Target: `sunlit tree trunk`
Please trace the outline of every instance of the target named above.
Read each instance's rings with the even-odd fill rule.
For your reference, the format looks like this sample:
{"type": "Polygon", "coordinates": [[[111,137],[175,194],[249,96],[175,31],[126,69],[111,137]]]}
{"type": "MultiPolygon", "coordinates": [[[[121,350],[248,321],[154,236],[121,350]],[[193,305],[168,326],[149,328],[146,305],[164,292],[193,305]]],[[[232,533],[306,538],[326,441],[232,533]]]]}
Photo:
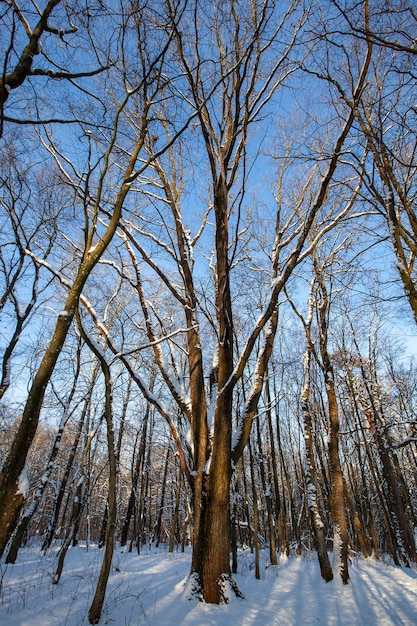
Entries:
{"type": "Polygon", "coordinates": [[[332,511],[333,533],[333,571],[342,578],[343,583],[347,584],[349,578],[348,567],[348,530],[344,497],[344,481],[339,450],[339,434],[340,430],[339,417],[339,411],[336,392],[333,367],[328,350],[328,326],[329,304],[327,289],[319,269],[316,275],[319,282],[319,292],[320,300],[318,304],[319,337],[320,351],[328,406],[329,422],[329,459],[332,487],[332,511]]]}
{"type": "Polygon", "coordinates": [[[100,619],[113,557],[115,538],[115,528],[117,511],[116,506],[117,478],[117,460],[114,431],[113,416],[113,399],[112,382],[110,368],[102,352],[101,347],[95,344],[93,339],[87,333],[83,327],[80,315],[77,313],[77,321],[83,337],[89,347],[95,355],[100,364],[104,379],[105,389],[105,397],[104,416],[106,424],[109,474],[108,489],[107,510],[104,545],[105,549],[94,596],[88,615],[90,624],[97,624],[100,619]]]}

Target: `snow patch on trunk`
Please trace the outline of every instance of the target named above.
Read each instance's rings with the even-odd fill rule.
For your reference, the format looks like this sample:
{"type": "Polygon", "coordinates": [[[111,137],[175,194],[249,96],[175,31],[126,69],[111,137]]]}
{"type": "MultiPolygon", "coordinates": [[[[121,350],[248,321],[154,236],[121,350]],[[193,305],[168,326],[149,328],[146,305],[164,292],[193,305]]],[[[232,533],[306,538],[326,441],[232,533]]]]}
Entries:
{"type": "Polygon", "coordinates": [[[30,488],[29,480],[27,474],[27,466],[25,465],[19,477],[17,493],[17,495],[23,495],[24,499],[26,499],[28,495],[30,488]]]}
{"type": "Polygon", "coordinates": [[[334,576],[334,582],[342,584],[343,563],[342,562],[342,540],[339,527],[335,525],[333,536],[333,561],[332,568],[334,576]]]}

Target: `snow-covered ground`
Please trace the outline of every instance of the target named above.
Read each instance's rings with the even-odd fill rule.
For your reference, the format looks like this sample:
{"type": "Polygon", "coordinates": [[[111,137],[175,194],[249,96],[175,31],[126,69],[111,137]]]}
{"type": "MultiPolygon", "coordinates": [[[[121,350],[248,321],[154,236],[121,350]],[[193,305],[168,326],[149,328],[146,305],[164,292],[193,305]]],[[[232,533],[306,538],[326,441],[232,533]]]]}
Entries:
{"type": "MultiPolygon", "coordinates": [[[[277,568],[263,567],[261,581],[254,578],[253,557],[248,551],[240,554],[239,571],[235,578],[246,599],[233,599],[228,605],[214,606],[185,598],[184,585],[189,569],[190,554],[144,551],[141,555],[116,552],[102,616],[101,623],[122,626],[145,624],[149,626],[252,626],[257,625],[280,626],[335,625],[339,624],[373,626],[403,625],[413,626],[417,625],[417,574],[415,570],[401,569],[382,561],[353,558],[350,569],[350,584],[344,588],[338,580],[325,584],[321,579],[315,557],[281,559],[277,568]]],[[[102,553],[94,548],[76,547],[68,552],[62,578],[57,587],[51,584],[55,555],[40,557],[38,551],[30,548],[22,549],[17,563],[12,566],[1,565],[0,624],[6,626],[77,626],[88,623],[87,613],[93,596],[102,553]]]]}

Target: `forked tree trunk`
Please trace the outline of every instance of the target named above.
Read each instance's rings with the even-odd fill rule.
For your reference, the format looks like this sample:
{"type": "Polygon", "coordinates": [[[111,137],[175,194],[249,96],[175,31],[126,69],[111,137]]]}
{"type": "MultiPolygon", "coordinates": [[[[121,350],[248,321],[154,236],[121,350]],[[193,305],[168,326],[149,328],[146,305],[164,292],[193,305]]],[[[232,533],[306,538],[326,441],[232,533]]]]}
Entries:
{"type": "MultiPolygon", "coordinates": [[[[227,384],[233,370],[233,337],[228,240],[228,189],[225,179],[221,176],[216,185],[214,193],[214,208],[216,223],[215,245],[216,249],[216,307],[218,326],[218,358],[216,372],[216,388],[211,455],[207,471],[207,425],[202,429],[194,445],[199,448],[197,476],[194,486],[194,539],[192,569],[191,573],[201,590],[202,598],[207,602],[217,604],[228,601],[229,586],[238,594],[237,588],[231,577],[230,562],[230,493],[232,450],[232,410],[233,390],[227,384]]],[[[204,415],[204,425],[208,424],[204,415]]]]}
{"type": "Polygon", "coordinates": [[[229,495],[230,477],[221,462],[213,469],[213,461],[210,470],[210,475],[207,480],[207,494],[201,507],[200,525],[198,529],[194,528],[194,538],[191,577],[192,586],[191,592],[201,597],[205,602],[219,604],[228,602],[231,593],[241,597],[241,594],[231,576],[230,563],[230,510],[229,495]]]}

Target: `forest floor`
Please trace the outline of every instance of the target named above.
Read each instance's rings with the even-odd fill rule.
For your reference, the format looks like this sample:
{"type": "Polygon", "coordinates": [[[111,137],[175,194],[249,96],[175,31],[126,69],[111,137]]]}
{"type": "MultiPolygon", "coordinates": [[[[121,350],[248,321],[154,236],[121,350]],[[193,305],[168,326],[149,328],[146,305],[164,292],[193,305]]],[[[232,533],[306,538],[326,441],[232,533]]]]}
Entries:
{"type": "MultiPolygon", "coordinates": [[[[387,559],[380,560],[353,558],[350,565],[350,583],[345,587],[337,579],[327,584],[321,580],[317,561],[313,553],[308,557],[281,558],[277,567],[262,566],[260,581],[255,579],[253,554],[248,551],[239,554],[239,571],[234,578],[246,599],[233,598],[228,605],[215,606],[187,599],[184,586],[190,566],[190,553],[169,553],[164,549],[145,550],[140,554],[115,552],[101,623],[117,626],[184,626],[305,626],[314,624],[339,625],[415,626],[417,622],[417,570],[394,567],[387,559]]],[[[80,547],[69,549],[60,584],[51,585],[56,556],[53,552],[43,557],[33,548],[23,548],[15,565],[0,565],[1,584],[0,595],[0,624],[7,626],[76,626],[88,624],[88,611],[94,592],[102,555],[96,547],[80,547]]]]}

